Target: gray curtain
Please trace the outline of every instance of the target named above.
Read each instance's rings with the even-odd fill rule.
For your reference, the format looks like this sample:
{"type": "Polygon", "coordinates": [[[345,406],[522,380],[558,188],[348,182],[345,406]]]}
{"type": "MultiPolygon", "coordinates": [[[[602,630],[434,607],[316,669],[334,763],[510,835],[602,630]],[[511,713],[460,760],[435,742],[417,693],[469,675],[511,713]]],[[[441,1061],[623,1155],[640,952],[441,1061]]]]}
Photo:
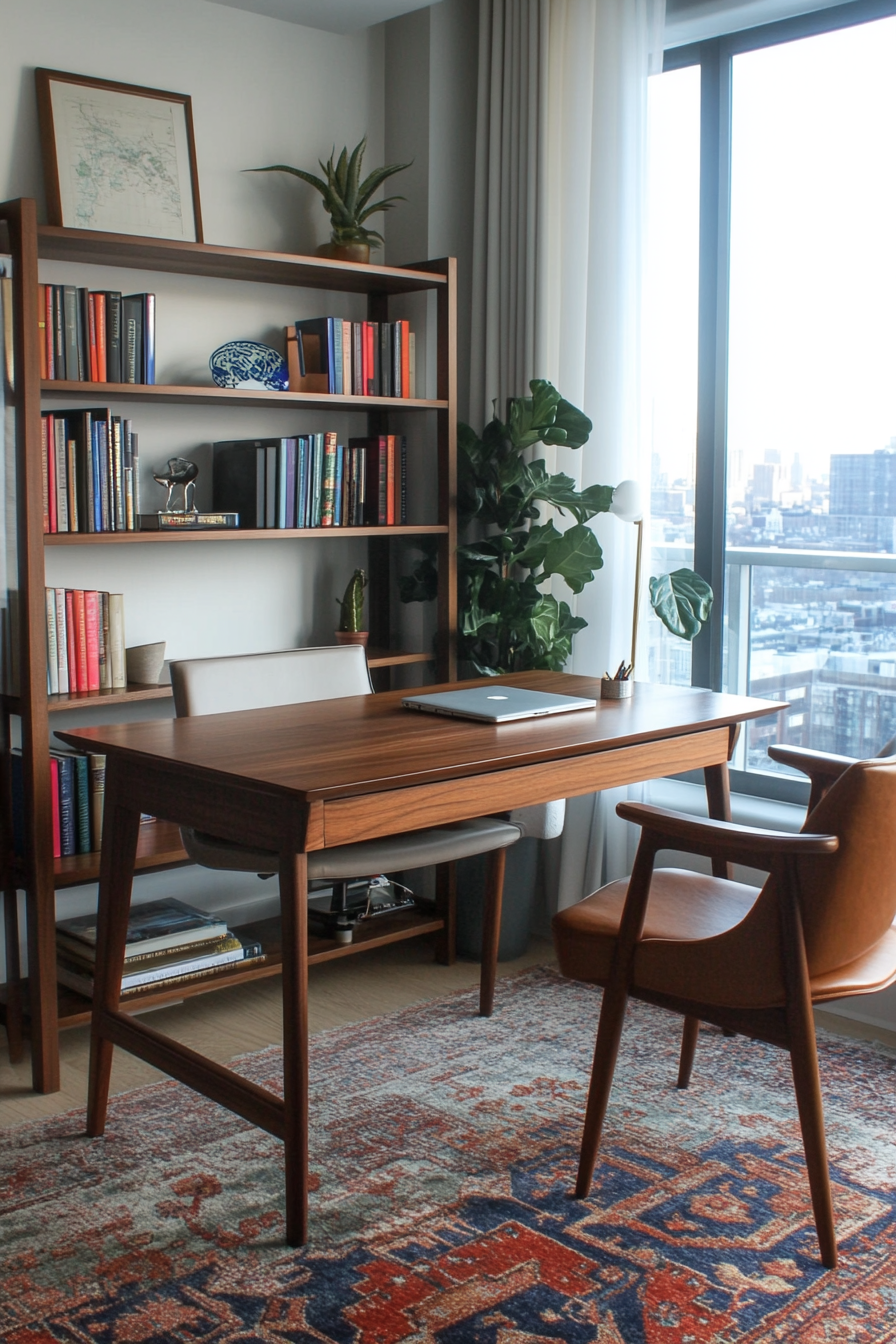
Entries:
{"type": "Polygon", "coordinates": [[[549,0],[480,0],[480,40],[475,191],[470,399],[469,420],[477,430],[492,417],[494,401],[503,416],[506,397],[527,392],[529,380],[542,372],[538,367],[540,223],[544,195],[547,53],[549,0]]]}

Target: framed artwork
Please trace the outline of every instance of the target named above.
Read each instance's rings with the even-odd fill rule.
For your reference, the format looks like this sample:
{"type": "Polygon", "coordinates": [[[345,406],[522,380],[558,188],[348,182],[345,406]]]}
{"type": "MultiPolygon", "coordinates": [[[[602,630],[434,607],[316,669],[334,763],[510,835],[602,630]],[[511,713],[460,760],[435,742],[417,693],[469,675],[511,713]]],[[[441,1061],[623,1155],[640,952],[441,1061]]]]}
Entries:
{"type": "Polygon", "coordinates": [[[203,241],[190,96],[39,68],[35,72],[49,223],[72,228],[195,242],[203,241]]]}

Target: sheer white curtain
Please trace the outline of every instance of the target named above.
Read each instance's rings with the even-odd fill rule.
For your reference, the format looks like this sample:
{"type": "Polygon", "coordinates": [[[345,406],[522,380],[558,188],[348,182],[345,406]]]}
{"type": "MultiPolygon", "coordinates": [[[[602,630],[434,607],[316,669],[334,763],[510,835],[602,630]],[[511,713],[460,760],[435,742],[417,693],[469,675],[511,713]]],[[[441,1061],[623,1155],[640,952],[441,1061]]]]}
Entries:
{"type": "MultiPolygon", "coordinates": [[[[646,177],[647,74],[661,68],[664,0],[552,0],[550,13],[546,163],[546,201],[541,280],[544,320],[539,347],[543,368],[567,398],[584,409],[594,423],[593,435],[580,453],[558,450],[558,466],[582,482],[614,484],[631,477],[641,480],[643,496],[648,497],[649,457],[641,426],[639,376],[643,220],[646,177]]],[[[630,648],[635,528],[604,514],[593,522],[604,552],[605,566],[575,601],[575,610],[589,625],[576,636],[571,670],[598,676],[615,667],[630,648]]],[[[570,801],[565,832],[550,856],[549,900],[556,909],[573,903],[605,881],[628,871],[629,831],[614,817],[619,790],[570,801]]]]}
{"type": "MultiPolygon", "coordinates": [[[[642,468],[638,383],[642,217],[645,174],[647,71],[661,68],[665,0],[480,0],[480,46],[470,415],[475,426],[490,418],[493,399],[524,393],[532,376],[549,377],[568,400],[582,407],[595,424],[591,440],[580,452],[558,450],[550,468],[565,470],[582,484],[615,484],[628,477],[650,478],[642,468]]],[[[594,522],[605,556],[605,568],[571,605],[589,624],[576,638],[572,670],[598,675],[629,653],[635,528],[604,515],[594,522]]],[[[554,909],[572,903],[597,886],[604,875],[626,870],[627,842],[612,813],[615,796],[573,800],[564,834],[549,853],[549,900],[554,909]]],[[[557,596],[571,598],[559,583],[557,596]]]]}

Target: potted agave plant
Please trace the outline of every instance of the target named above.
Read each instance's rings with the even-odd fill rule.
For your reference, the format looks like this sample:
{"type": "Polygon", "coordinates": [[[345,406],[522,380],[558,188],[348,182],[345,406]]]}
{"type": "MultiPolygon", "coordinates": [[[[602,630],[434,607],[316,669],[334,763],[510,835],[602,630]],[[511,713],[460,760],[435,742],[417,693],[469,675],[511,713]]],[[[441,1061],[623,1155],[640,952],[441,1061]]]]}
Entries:
{"type": "Polygon", "coordinates": [[[362,569],[356,569],[345,590],[342,599],[336,599],[340,612],[339,626],[335,632],[336,644],[361,644],[366,646],[369,632],[363,628],[364,590],[368,582],[367,572],[362,569]]]}
{"type": "Polygon", "coordinates": [[[319,162],[326,179],[304,170],[282,164],[247,170],[255,172],[285,172],[303,180],[320,192],[324,208],[330,216],[332,228],[331,241],[317,248],[317,255],[337,260],[368,263],[371,246],[382,246],[384,241],[380,233],[364,225],[373,214],[391,209],[397,201],[407,199],[401,196],[391,196],[370,205],[371,198],[380,186],[391,176],[409,167],[409,163],[386,165],[375,170],[361,181],[361,164],[367,141],[366,135],[351,153],[344,147],[336,161],[335,147],[327,163],[319,162]]]}

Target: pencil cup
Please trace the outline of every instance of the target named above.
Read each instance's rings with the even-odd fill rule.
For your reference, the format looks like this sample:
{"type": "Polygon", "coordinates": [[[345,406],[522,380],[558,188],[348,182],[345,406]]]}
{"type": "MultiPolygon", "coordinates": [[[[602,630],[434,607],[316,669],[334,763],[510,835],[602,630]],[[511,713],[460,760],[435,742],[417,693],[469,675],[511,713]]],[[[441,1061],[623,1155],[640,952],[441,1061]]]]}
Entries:
{"type": "Polygon", "coordinates": [[[601,681],[601,699],[618,700],[631,697],[634,689],[634,683],[631,679],[623,680],[614,680],[609,679],[601,681]]]}
{"type": "Polygon", "coordinates": [[[158,685],[161,676],[165,657],[166,641],[127,648],[126,652],[126,673],[128,683],[135,683],[147,685],[158,685]]]}

